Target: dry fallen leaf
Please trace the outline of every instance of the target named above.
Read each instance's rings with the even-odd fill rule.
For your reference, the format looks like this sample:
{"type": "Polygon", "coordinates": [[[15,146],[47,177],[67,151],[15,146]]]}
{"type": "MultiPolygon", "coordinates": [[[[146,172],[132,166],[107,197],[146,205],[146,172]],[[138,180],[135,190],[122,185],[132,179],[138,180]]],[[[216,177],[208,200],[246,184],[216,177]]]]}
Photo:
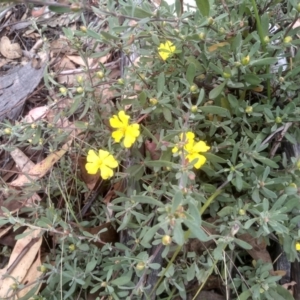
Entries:
{"type": "Polygon", "coordinates": [[[4,36],[1,38],[0,45],[0,51],[3,56],[10,59],[16,59],[21,57],[22,55],[22,51],[20,45],[17,43],[11,43],[11,42],[8,37],[4,36]]]}
{"type": "Polygon", "coordinates": [[[70,140],[62,146],[62,149],[51,154],[43,160],[35,165],[25,176],[25,174],[18,177],[17,179],[10,183],[10,186],[17,187],[21,187],[27,184],[29,184],[33,181],[35,181],[43,177],[53,166],[68,150],[72,142],[72,140],[70,140]]]}
{"type": "MultiPolygon", "coordinates": [[[[74,63],[78,65],[83,66],[85,67],[86,65],[85,61],[80,56],[76,55],[66,55],[68,56],[66,57],[74,63]]],[[[96,63],[94,59],[92,58],[87,58],[88,66],[90,68],[92,68],[95,64],[96,63]]]]}
{"type": "MultiPolygon", "coordinates": [[[[11,285],[15,282],[14,277],[18,282],[26,284],[25,283],[24,279],[27,277],[28,272],[35,261],[42,242],[42,237],[41,235],[42,231],[36,230],[26,229],[28,235],[18,240],[11,254],[8,265],[4,268],[0,270],[0,299],[6,299],[13,294],[14,291],[11,289],[11,285]]],[[[31,282],[26,282],[29,287],[32,287],[32,282],[36,281],[39,277],[39,273],[37,272],[33,275],[36,277],[31,276],[31,282]]]]}
{"type": "Polygon", "coordinates": [[[215,51],[219,48],[223,47],[227,45],[229,45],[229,43],[227,42],[219,42],[221,43],[214,44],[208,47],[208,51],[211,52],[215,51]]]}
{"type": "Polygon", "coordinates": [[[29,111],[29,113],[25,116],[23,121],[29,123],[34,122],[34,121],[39,119],[45,117],[49,109],[49,107],[47,106],[41,106],[39,107],[33,108],[33,109],[29,111]]]}
{"type": "Polygon", "coordinates": [[[57,77],[59,83],[62,84],[72,85],[76,82],[76,78],[75,74],[69,74],[65,75],[63,74],[59,74],[61,71],[68,70],[75,70],[76,68],[73,62],[70,61],[67,57],[63,57],[54,67],[54,70],[59,73],[57,77]]]}

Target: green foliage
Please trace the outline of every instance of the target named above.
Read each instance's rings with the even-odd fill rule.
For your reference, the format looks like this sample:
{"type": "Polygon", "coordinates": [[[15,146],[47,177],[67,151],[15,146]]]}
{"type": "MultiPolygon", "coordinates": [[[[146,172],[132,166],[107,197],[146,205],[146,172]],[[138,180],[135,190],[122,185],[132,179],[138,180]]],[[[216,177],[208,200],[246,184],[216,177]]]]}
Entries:
{"type": "MultiPolygon", "coordinates": [[[[47,187],[47,201],[29,213],[39,217],[26,220],[10,216],[8,210],[0,220],[0,224],[29,225],[38,227],[57,236],[57,248],[46,257],[47,276],[43,279],[47,286],[40,294],[47,299],[85,299],[90,292],[109,299],[138,299],[156,292],[156,299],[172,299],[174,294],[186,299],[188,283],[196,281],[203,283],[214,273],[219,275],[231,291],[233,299],[293,299],[278,283],[280,276],[271,276],[272,265],[260,260],[248,264],[249,256],[246,251],[253,247],[240,236],[246,234],[270,244],[270,237],[276,235],[290,261],[299,260],[295,245],[300,239],[298,208],[300,199],[298,193],[300,169],[298,158],[287,157],[284,146],[276,150],[275,145],[283,142],[298,143],[300,134],[297,124],[300,114],[299,78],[300,66],[299,53],[292,57],[289,50],[298,45],[297,31],[288,26],[299,17],[295,3],[289,0],[285,11],[281,3],[262,1],[222,1],[196,0],[197,10],[181,12],[179,0],[172,6],[163,1],[156,12],[146,0],[137,5],[135,1],[117,2],[104,0],[92,9],[95,13],[104,16],[105,21],[99,25],[89,24],[86,32],[65,28],[63,32],[84,59],[120,52],[127,58],[137,51],[140,60],[132,67],[125,68],[122,80],[109,79],[110,69],[103,66],[97,83],[110,83],[114,96],[114,105],[104,102],[94,94],[96,85],[89,81],[76,83],[75,87],[64,91],[50,74],[45,75],[47,88],[57,90],[57,97],[69,96],[73,101],[71,107],[56,117],[75,117],[79,128],[89,134],[82,149],[77,143],[73,151],[84,156],[89,149],[107,149],[116,155],[122,166],[110,183],[122,181],[124,188],[116,192],[117,196],[108,207],[100,201],[93,204],[90,217],[82,221],[77,220],[78,198],[70,193],[64,182],[76,181],[74,188],[79,195],[87,191],[86,184],[71,172],[72,160],[66,157],[55,166],[48,179],[41,180],[35,190],[47,187]],[[108,118],[126,106],[131,108],[127,112],[136,120],[141,119],[141,135],[131,150],[125,149],[111,139],[108,118]],[[193,167],[194,162],[182,160],[182,153],[173,156],[172,148],[180,143],[180,134],[190,132],[210,146],[210,152],[203,153],[207,162],[198,170],[193,167]],[[128,238],[113,245],[104,241],[102,249],[92,244],[100,237],[81,229],[105,223],[107,215],[122,236],[125,231],[128,238]],[[170,40],[177,48],[165,61],[159,56],[158,46],[170,40]],[[192,251],[188,246],[194,238],[211,244],[206,250],[192,251]],[[154,289],[144,285],[147,276],[157,269],[159,274],[154,289]],[[153,246],[161,247],[161,261],[150,251],[153,246]],[[156,153],[148,148],[143,153],[141,149],[145,142],[153,142],[156,153]],[[66,205],[60,210],[55,206],[59,194],[66,205]],[[233,264],[236,271],[231,281],[225,281],[233,274],[225,274],[233,264]],[[172,245],[162,245],[162,238],[166,235],[171,237],[172,245]],[[276,65],[278,58],[287,58],[287,65],[276,65]],[[99,43],[105,50],[101,53],[93,51],[99,43]],[[284,40],[287,36],[293,37],[289,44],[284,40]],[[208,231],[208,224],[215,230],[213,234],[208,231]],[[269,26],[279,28],[273,34],[269,26]],[[78,93],[77,87],[82,87],[84,92],[78,93]],[[120,24],[121,15],[125,21],[120,24]],[[81,47],[88,44],[94,47],[81,47]]],[[[27,146],[37,150],[46,147],[51,152],[60,148],[67,135],[54,125],[49,126],[39,120],[35,127],[7,123],[3,125],[2,134],[6,141],[1,148],[10,152],[14,147],[27,146]]]]}

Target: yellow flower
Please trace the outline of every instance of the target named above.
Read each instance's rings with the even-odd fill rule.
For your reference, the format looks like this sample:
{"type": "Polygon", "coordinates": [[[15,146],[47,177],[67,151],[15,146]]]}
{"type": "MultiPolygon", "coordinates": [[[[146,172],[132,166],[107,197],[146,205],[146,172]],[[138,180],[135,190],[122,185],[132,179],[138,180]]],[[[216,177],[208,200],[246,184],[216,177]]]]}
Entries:
{"type": "Polygon", "coordinates": [[[180,152],[180,149],[185,148],[186,148],[188,144],[193,143],[195,136],[193,132],[187,132],[185,133],[181,133],[180,136],[180,141],[172,150],[173,154],[174,153],[180,152]]]}
{"type": "Polygon", "coordinates": [[[295,249],[298,251],[300,251],[300,242],[297,242],[295,245],[295,249]]]}
{"type": "Polygon", "coordinates": [[[200,154],[202,151],[202,153],[207,152],[210,148],[210,147],[206,145],[206,143],[202,141],[196,142],[194,141],[193,143],[189,143],[187,146],[187,153],[186,157],[190,163],[191,162],[197,159],[196,163],[194,165],[195,168],[198,169],[203,165],[204,165],[206,161],[206,157],[200,154]]]}
{"type": "Polygon", "coordinates": [[[87,162],[85,166],[86,170],[87,170],[88,174],[96,174],[100,169],[100,174],[103,179],[108,179],[113,176],[113,171],[112,169],[117,167],[118,163],[112,155],[107,151],[103,150],[99,150],[99,151],[98,155],[94,150],[89,150],[87,158],[87,162]]]}
{"type": "Polygon", "coordinates": [[[120,111],[117,115],[113,115],[113,116],[110,120],[110,124],[112,128],[117,129],[111,134],[114,139],[118,144],[123,137],[124,139],[123,143],[125,148],[130,148],[140,134],[140,128],[139,124],[135,123],[133,124],[129,124],[129,122],[130,116],[126,115],[124,111],[120,111]]]}
{"type": "Polygon", "coordinates": [[[158,48],[158,51],[160,56],[164,61],[166,60],[175,52],[176,48],[174,44],[170,41],[166,41],[165,43],[161,43],[158,48]]]}
{"type": "MultiPolygon", "coordinates": [[[[203,141],[196,142],[194,139],[195,137],[194,133],[190,132],[185,133],[187,134],[181,134],[180,139],[184,142],[183,147],[185,151],[185,158],[190,162],[197,160],[196,161],[193,166],[197,169],[201,168],[205,163],[207,158],[199,153],[204,153],[208,151],[210,147],[206,145],[207,144],[203,141]]],[[[175,146],[172,150],[173,154],[179,152],[180,146],[180,144],[178,148],[178,146],[175,146]]]]}

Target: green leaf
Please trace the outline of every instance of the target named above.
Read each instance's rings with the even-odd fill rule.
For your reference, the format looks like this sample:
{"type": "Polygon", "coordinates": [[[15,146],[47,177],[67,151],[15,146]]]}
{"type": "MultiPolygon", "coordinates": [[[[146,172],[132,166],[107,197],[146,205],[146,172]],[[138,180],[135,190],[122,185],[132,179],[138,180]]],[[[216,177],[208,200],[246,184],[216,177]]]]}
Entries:
{"type": "Polygon", "coordinates": [[[163,113],[164,117],[167,122],[172,123],[172,115],[170,109],[166,107],[163,107],[163,113]]]}
{"type": "Polygon", "coordinates": [[[157,90],[160,94],[161,93],[164,91],[165,85],[165,76],[163,72],[161,72],[157,78],[157,90]]]}
{"type": "Polygon", "coordinates": [[[147,204],[159,206],[163,206],[165,205],[161,202],[151,197],[147,196],[140,196],[142,195],[138,196],[139,195],[135,196],[131,196],[131,200],[132,198],[135,202],[140,203],[147,204]]]}
{"type": "Polygon", "coordinates": [[[207,114],[210,114],[217,115],[225,117],[225,116],[229,116],[230,114],[228,110],[228,109],[218,106],[208,105],[206,106],[202,106],[198,108],[202,110],[201,111],[207,114]]]}
{"type": "Polygon", "coordinates": [[[142,18],[140,19],[150,17],[152,16],[152,13],[146,11],[138,7],[134,7],[133,9],[132,16],[138,18],[142,18]]]}
{"type": "Polygon", "coordinates": [[[119,41],[120,38],[109,33],[104,31],[101,31],[100,33],[106,40],[110,40],[119,41]]]}
{"type": "Polygon", "coordinates": [[[255,155],[255,157],[253,154],[253,158],[270,167],[275,168],[279,168],[278,164],[272,160],[265,157],[255,155]]]}
{"type": "Polygon", "coordinates": [[[175,225],[173,231],[173,237],[175,242],[179,245],[183,245],[185,241],[184,237],[184,233],[180,222],[177,220],[175,223],[175,225]]]}
{"type": "Polygon", "coordinates": [[[181,1],[179,0],[175,0],[175,8],[177,17],[180,17],[182,14],[181,1]]]}
{"type": "Polygon", "coordinates": [[[220,210],[217,214],[219,217],[224,217],[228,215],[230,215],[234,212],[234,208],[230,206],[226,206],[220,210]]]}
{"type": "Polygon", "coordinates": [[[216,87],[212,90],[210,91],[209,96],[210,99],[214,99],[218,97],[222,92],[225,86],[226,82],[224,81],[223,83],[216,87]]]}
{"type": "Polygon", "coordinates": [[[248,243],[242,240],[238,239],[234,239],[235,243],[241,247],[242,248],[246,250],[251,250],[252,248],[252,246],[248,243]]]}
{"type": "Polygon", "coordinates": [[[282,296],[283,296],[285,300],[294,300],[294,298],[289,291],[289,290],[286,289],[280,285],[277,285],[276,288],[277,293],[282,296]]]}
{"type": "Polygon", "coordinates": [[[276,63],[278,59],[276,58],[268,57],[270,58],[264,58],[252,61],[250,61],[250,65],[253,66],[269,65],[274,64],[276,63]]]}
{"type": "Polygon", "coordinates": [[[149,243],[149,241],[153,238],[155,234],[159,229],[161,226],[161,224],[156,224],[156,225],[149,229],[144,235],[142,240],[141,241],[141,245],[143,245],[143,246],[148,243],[149,243]]]}
{"type": "Polygon", "coordinates": [[[110,283],[114,285],[119,286],[125,285],[131,281],[131,274],[126,275],[128,276],[122,276],[115,279],[110,282],[110,283]]]}
{"type": "Polygon", "coordinates": [[[87,32],[86,32],[88,36],[94,38],[94,39],[100,41],[98,40],[102,41],[102,39],[101,35],[97,33],[93,30],[87,29],[87,32]]]}
{"type": "Polygon", "coordinates": [[[65,13],[70,13],[71,11],[70,7],[64,7],[60,6],[53,5],[49,6],[49,10],[59,14],[62,13],[60,14],[65,13]]]}
{"type": "Polygon", "coordinates": [[[201,241],[205,241],[204,242],[209,240],[209,238],[206,234],[201,228],[201,227],[196,225],[196,224],[191,221],[186,219],[185,221],[184,219],[184,224],[188,227],[192,234],[201,241]]]}
{"type": "Polygon", "coordinates": [[[242,294],[239,295],[239,300],[246,300],[250,297],[252,296],[251,291],[249,290],[244,291],[242,294]]]}
{"type": "Polygon", "coordinates": [[[181,203],[183,199],[183,195],[181,191],[177,191],[179,192],[176,192],[173,198],[172,205],[172,212],[173,214],[181,203]]]}
{"type": "Polygon", "coordinates": [[[149,167],[164,167],[173,168],[174,165],[175,164],[169,161],[156,160],[154,161],[145,161],[144,164],[149,167]]]}
{"type": "Polygon", "coordinates": [[[209,16],[210,8],[209,0],[196,0],[196,4],[199,10],[202,15],[207,17],[209,16]]]}
{"type": "Polygon", "coordinates": [[[250,84],[253,85],[257,86],[258,85],[259,85],[261,81],[259,77],[257,75],[253,74],[245,74],[244,77],[245,81],[250,84]]]}
{"type": "Polygon", "coordinates": [[[187,67],[186,78],[187,80],[190,85],[192,85],[193,84],[196,71],[196,68],[194,64],[189,64],[188,69],[187,67]]]}
{"type": "Polygon", "coordinates": [[[222,158],[211,153],[204,153],[204,154],[208,161],[210,161],[216,163],[226,163],[226,160],[222,158]]]}
{"type": "Polygon", "coordinates": [[[21,300],[25,300],[32,299],[32,298],[38,291],[40,287],[40,284],[38,284],[34,286],[24,297],[20,298],[17,299],[21,300]]]}

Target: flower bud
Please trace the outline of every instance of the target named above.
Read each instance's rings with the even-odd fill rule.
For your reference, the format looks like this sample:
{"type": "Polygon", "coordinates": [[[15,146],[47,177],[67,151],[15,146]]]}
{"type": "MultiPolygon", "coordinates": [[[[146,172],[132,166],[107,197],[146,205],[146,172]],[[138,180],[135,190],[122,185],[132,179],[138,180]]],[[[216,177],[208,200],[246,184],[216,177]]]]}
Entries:
{"type": "Polygon", "coordinates": [[[191,108],[191,112],[196,113],[198,111],[198,107],[195,105],[194,104],[191,108]]]}
{"type": "Polygon", "coordinates": [[[78,75],[76,79],[78,83],[82,83],[83,81],[83,76],[79,75],[79,77],[78,75]]]}
{"type": "Polygon", "coordinates": [[[78,94],[82,94],[84,91],[85,90],[81,87],[78,87],[76,90],[76,91],[78,94]]]}
{"type": "Polygon", "coordinates": [[[276,117],[275,119],[275,123],[279,124],[282,123],[282,118],[280,117],[276,117]]]}
{"type": "Polygon", "coordinates": [[[103,79],[105,76],[105,75],[103,71],[98,71],[97,73],[96,71],[96,75],[99,79],[103,79]]]}
{"type": "Polygon", "coordinates": [[[67,89],[64,87],[60,87],[60,89],[59,90],[62,95],[65,96],[67,95],[67,89]]]}
{"type": "Polygon", "coordinates": [[[85,33],[87,32],[87,27],[85,26],[80,26],[80,31],[81,31],[85,33]]]}
{"type": "Polygon", "coordinates": [[[44,273],[48,272],[46,271],[48,270],[46,266],[42,265],[40,267],[40,272],[44,273]]]}
{"type": "Polygon", "coordinates": [[[289,187],[296,188],[297,188],[297,185],[296,184],[292,182],[292,183],[289,184],[289,187]]]}
{"type": "Polygon", "coordinates": [[[69,250],[70,252],[74,252],[76,248],[77,247],[73,244],[70,244],[69,246],[69,250]]]}
{"type": "Polygon", "coordinates": [[[119,78],[117,81],[118,84],[120,85],[124,85],[124,83],[125,83],[123,78],[119,78]]]}
{"type": "Polygon", "coordinates": [[[286,36],[283,41],[285,43],[283,44],[288,44],[293,40],[291,36],[286,36]]]}
{"type": "Polygon", "coordinates": [[[10,135],[12,131],[11,132],[11,128],[5,128],[4,131],[5,134],[10,135]]]}
{"type": "Polygon", "coordinates": [[[166,246],[171,244],[172,240],[172,238],[168,235],[164,235],[162,238],[162,244],[166,246]]]}
{"type": "Polygon", "coordinates": [[[158,103],[158,100],[155,98],[150,98],[149,101],[150,104],[154,106],[158,103]]]}
{"type": "Polygon", "coordinates": [[[140,262],[136,265],[136,269],[139,271],[142,271],[145,267],[145,263],[144,262],[140,262]]]}
{"type": "Polygon", "coordinates": [[[296,9],[299,13],[300,11],[300,3],[298,3],[296,7],[296,9]]]}
{"type": "Polygon", "coordinates": [[[198,35],[200,40],[205,40],[206,34],[204,32],[200,32],[202,33],[198,33],[200,34],[198,35]]]}
{"type": "Polygon", "coordinates": [[[241,61],[242,65],[245,66],[249,64],[250,60],[250,56],[248,55],[244,57],[243,57],[241,61]]]}
{"type": "Polygon", "coordinates": [[[222,27],[220,28],[218,29],[220,30],[218,30],[220,34],[224,34],[225,33],[225,29],[222,27]]]}
{"type": "Polygon", "coordinates": [[[245,111],[247,114],[251,114],[253,111],[253,107],[251,106],[247,106],[245,110],[245,111]]]}
{"type": "Polygon", "coordinates": [[[210,25],[214,24],[215,21],[214,20],[212,17],[209,17],[208,20],[208,24],[210,25]]]}
{"type": "Polygon", "coordinates": [[[198,86],[194,84],[190,86],[190,92],[193,94],[198,92],[198,86]]]}
{"type": "Polygon", "coordinates": [[[240,209],[238,213],[239,213],[240,216],[244,216],[246,213],[247,212],[243,209],[240,209]]]}
{"type": "Polygon", "coordinates": [[[267,36],[265,36],[263,41],[264,41],[265,44],[268,44],[270,42],[270,38],[267,36]]]}
{"type": "Polygon", "coordinates": [[[224,79],[228,79],[231,78],[231,74],[226,72],[223,72],[223,77],[224,79]]]}
{"type": "Polygon", "coordinates": [[[285,79],[284,77],[279,77],[279,82],[282,83],[286,80],[285,79]]]}

